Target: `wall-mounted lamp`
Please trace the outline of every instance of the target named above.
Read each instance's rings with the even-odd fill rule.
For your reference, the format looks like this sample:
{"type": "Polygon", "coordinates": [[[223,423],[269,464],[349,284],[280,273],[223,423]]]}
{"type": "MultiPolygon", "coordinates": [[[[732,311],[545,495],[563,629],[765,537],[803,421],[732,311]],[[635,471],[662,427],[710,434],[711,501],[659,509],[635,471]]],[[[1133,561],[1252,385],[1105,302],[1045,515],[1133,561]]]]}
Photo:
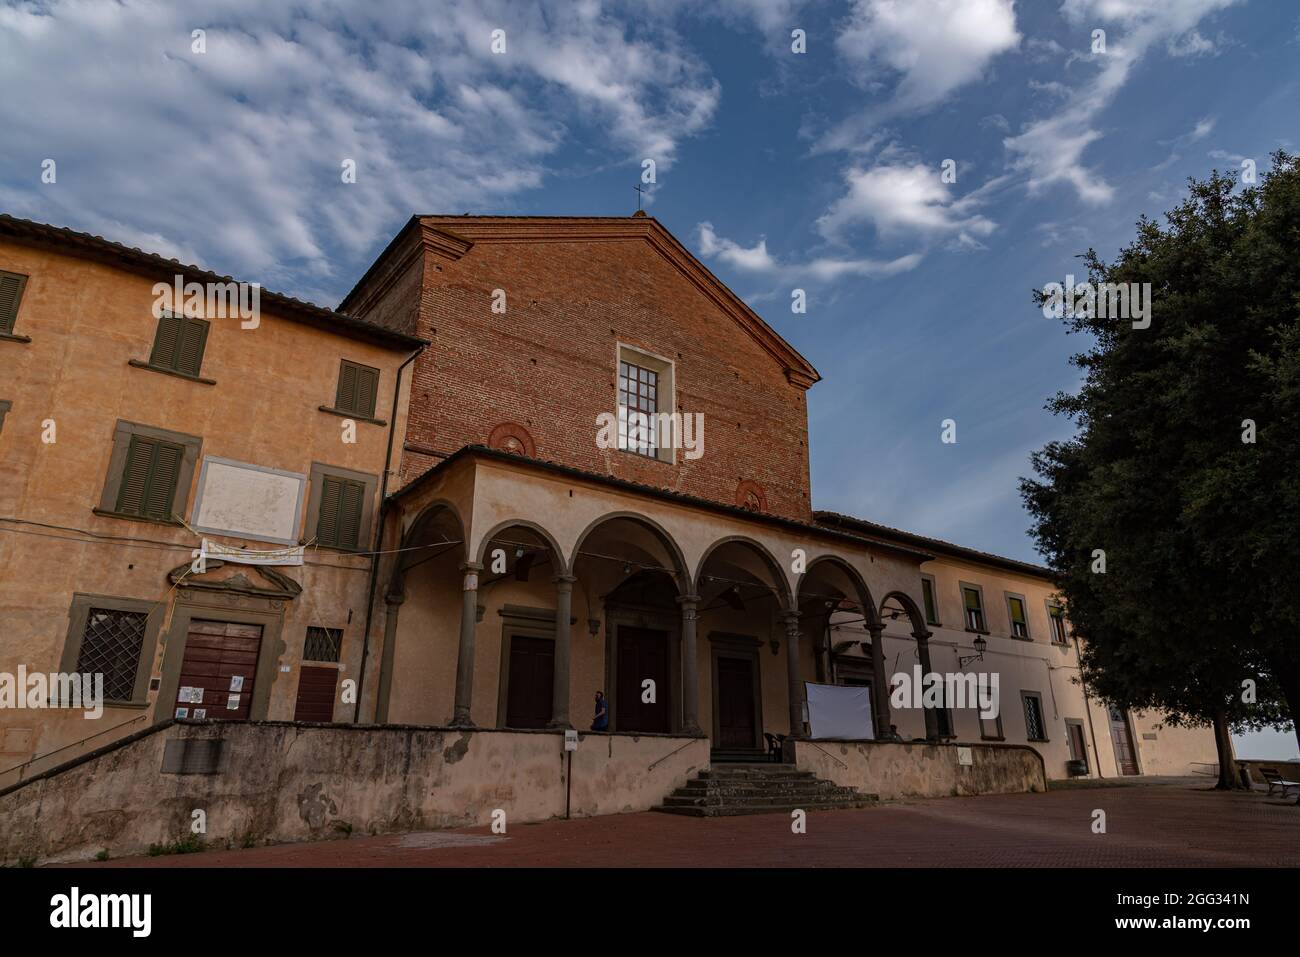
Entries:
{"type": "Polygon", "coordinates": [[[976,654],[968,656],[960,656],[958,660],[960,668],[964,669],[971,662],[983,660],[984,653],[987,648],[987,641],[983,636],[979,636],[973,641],[973,646],[976,654]]]}

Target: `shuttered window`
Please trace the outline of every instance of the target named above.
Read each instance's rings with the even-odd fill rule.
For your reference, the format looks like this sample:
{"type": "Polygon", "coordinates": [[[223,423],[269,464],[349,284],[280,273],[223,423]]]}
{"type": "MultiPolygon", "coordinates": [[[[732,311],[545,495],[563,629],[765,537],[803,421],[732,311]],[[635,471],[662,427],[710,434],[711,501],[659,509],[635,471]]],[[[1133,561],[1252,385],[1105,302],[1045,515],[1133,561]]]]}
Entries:
{"type": "Polygon", "coordinates": [[[171,520],[178,479],[185,450],[179,445],[140,435],[133,435],[130,440],[125,467],[115,509],[119,513],[165,520],[171,520]]]}
{"type": "Polygon", "coordinates": [[[981,593],[977,588],[963,587],[963,596],[967,630],[982,632],[986,631],[981,593]]]}
{"type": "Polygon", "coordinates": [[[326,474],[322,480],[319,511],[316,528],[316,544],[332,547],[354,549],[359,547],[361,527],[365,501],[365,485],[361,482],[326,474]]]}
{"type": "Polygon", "coordinates": [[[1058,605],[1048,605],[1049,617],[1049,621],[1051,629],[1051,639],[1053,643],[1063,644],[1067,641],[1063,613],[1063,609],[1058,605]]]}
{"type": "Polygon", "coordinates": [[[23,275],[8,272],[0,271],[0,332],[7,333],[12,333],[16,319],[19,306],[27,278],[23,275]]]}
{"type": "Polygon", "coordinates": [[[1009,617],[1013,636],[1017,638],[1026,639],[1030,637],[1028,628],[1024,601],[1018,597],[1008,596],[1009,617]]]}
{"type": "Polygon", "coordinates": [[[939,624],[935,599],[933,580],[927,577],[922,577],[922,590],[924,606],[924,613],[927,624],[939,624]]]}
{"type": "Polygon", "coordinates": [[[349,413],[366,418],[374,418],[379,377],[378,369],[343,360],[340,369],[335,405],[336,410],[349,413]]]}
{"type": "Polygon", "coordinates": [[[150,359],[150,365],[194,376],[199,374],[206,342],[209,324],[206,320],[186,316],[166,315],[159,319],[153,350],[150,359]]]}

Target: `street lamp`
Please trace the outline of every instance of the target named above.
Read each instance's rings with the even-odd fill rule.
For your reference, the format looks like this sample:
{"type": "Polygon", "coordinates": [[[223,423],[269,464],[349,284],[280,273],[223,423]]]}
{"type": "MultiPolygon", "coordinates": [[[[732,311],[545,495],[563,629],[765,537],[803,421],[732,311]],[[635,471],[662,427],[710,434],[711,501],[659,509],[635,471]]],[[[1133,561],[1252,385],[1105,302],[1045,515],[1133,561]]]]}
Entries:
{"type": "Polygon", "coordinates": [[[979,636],[974,639],[973,645],[976,654],[968,656],[960,656],[958,660],[959,662],[959,668],[964,669],[967,664],[976,661],[982,661],[987,645],[987,641],[983,636],[979,636]]]}

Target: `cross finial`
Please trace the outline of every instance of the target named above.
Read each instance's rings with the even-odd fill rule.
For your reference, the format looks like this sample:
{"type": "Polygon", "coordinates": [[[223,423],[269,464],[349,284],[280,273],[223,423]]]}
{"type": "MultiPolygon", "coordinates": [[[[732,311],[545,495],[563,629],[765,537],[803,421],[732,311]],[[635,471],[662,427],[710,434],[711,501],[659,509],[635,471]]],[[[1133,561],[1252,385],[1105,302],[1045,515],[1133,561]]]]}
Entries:
{"type": "Polygon", "coordinates": [[[634,189],[638,194],[638,204],[637,208],[638,212],[642,210],[642,199],[643,189],[639,184],[634,187],[634,189]]]}

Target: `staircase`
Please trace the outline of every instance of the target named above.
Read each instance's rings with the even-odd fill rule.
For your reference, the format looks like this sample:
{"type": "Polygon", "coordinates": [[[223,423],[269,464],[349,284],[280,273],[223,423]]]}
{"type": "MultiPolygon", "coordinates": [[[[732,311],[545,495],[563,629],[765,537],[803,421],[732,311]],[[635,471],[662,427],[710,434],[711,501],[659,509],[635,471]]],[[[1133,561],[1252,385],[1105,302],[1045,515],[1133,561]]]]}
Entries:
{"type": "Polygon", "coordinates": [[[812,772],[800,770],[791,765],[771,763],[715,764],[666,797],[663,804],[653,809],[658,811],[700,817],[727,816],[808,810],[856,808],[872,805],[878,800],[876,795],[866,794],[815,777],[812,772]]]}

